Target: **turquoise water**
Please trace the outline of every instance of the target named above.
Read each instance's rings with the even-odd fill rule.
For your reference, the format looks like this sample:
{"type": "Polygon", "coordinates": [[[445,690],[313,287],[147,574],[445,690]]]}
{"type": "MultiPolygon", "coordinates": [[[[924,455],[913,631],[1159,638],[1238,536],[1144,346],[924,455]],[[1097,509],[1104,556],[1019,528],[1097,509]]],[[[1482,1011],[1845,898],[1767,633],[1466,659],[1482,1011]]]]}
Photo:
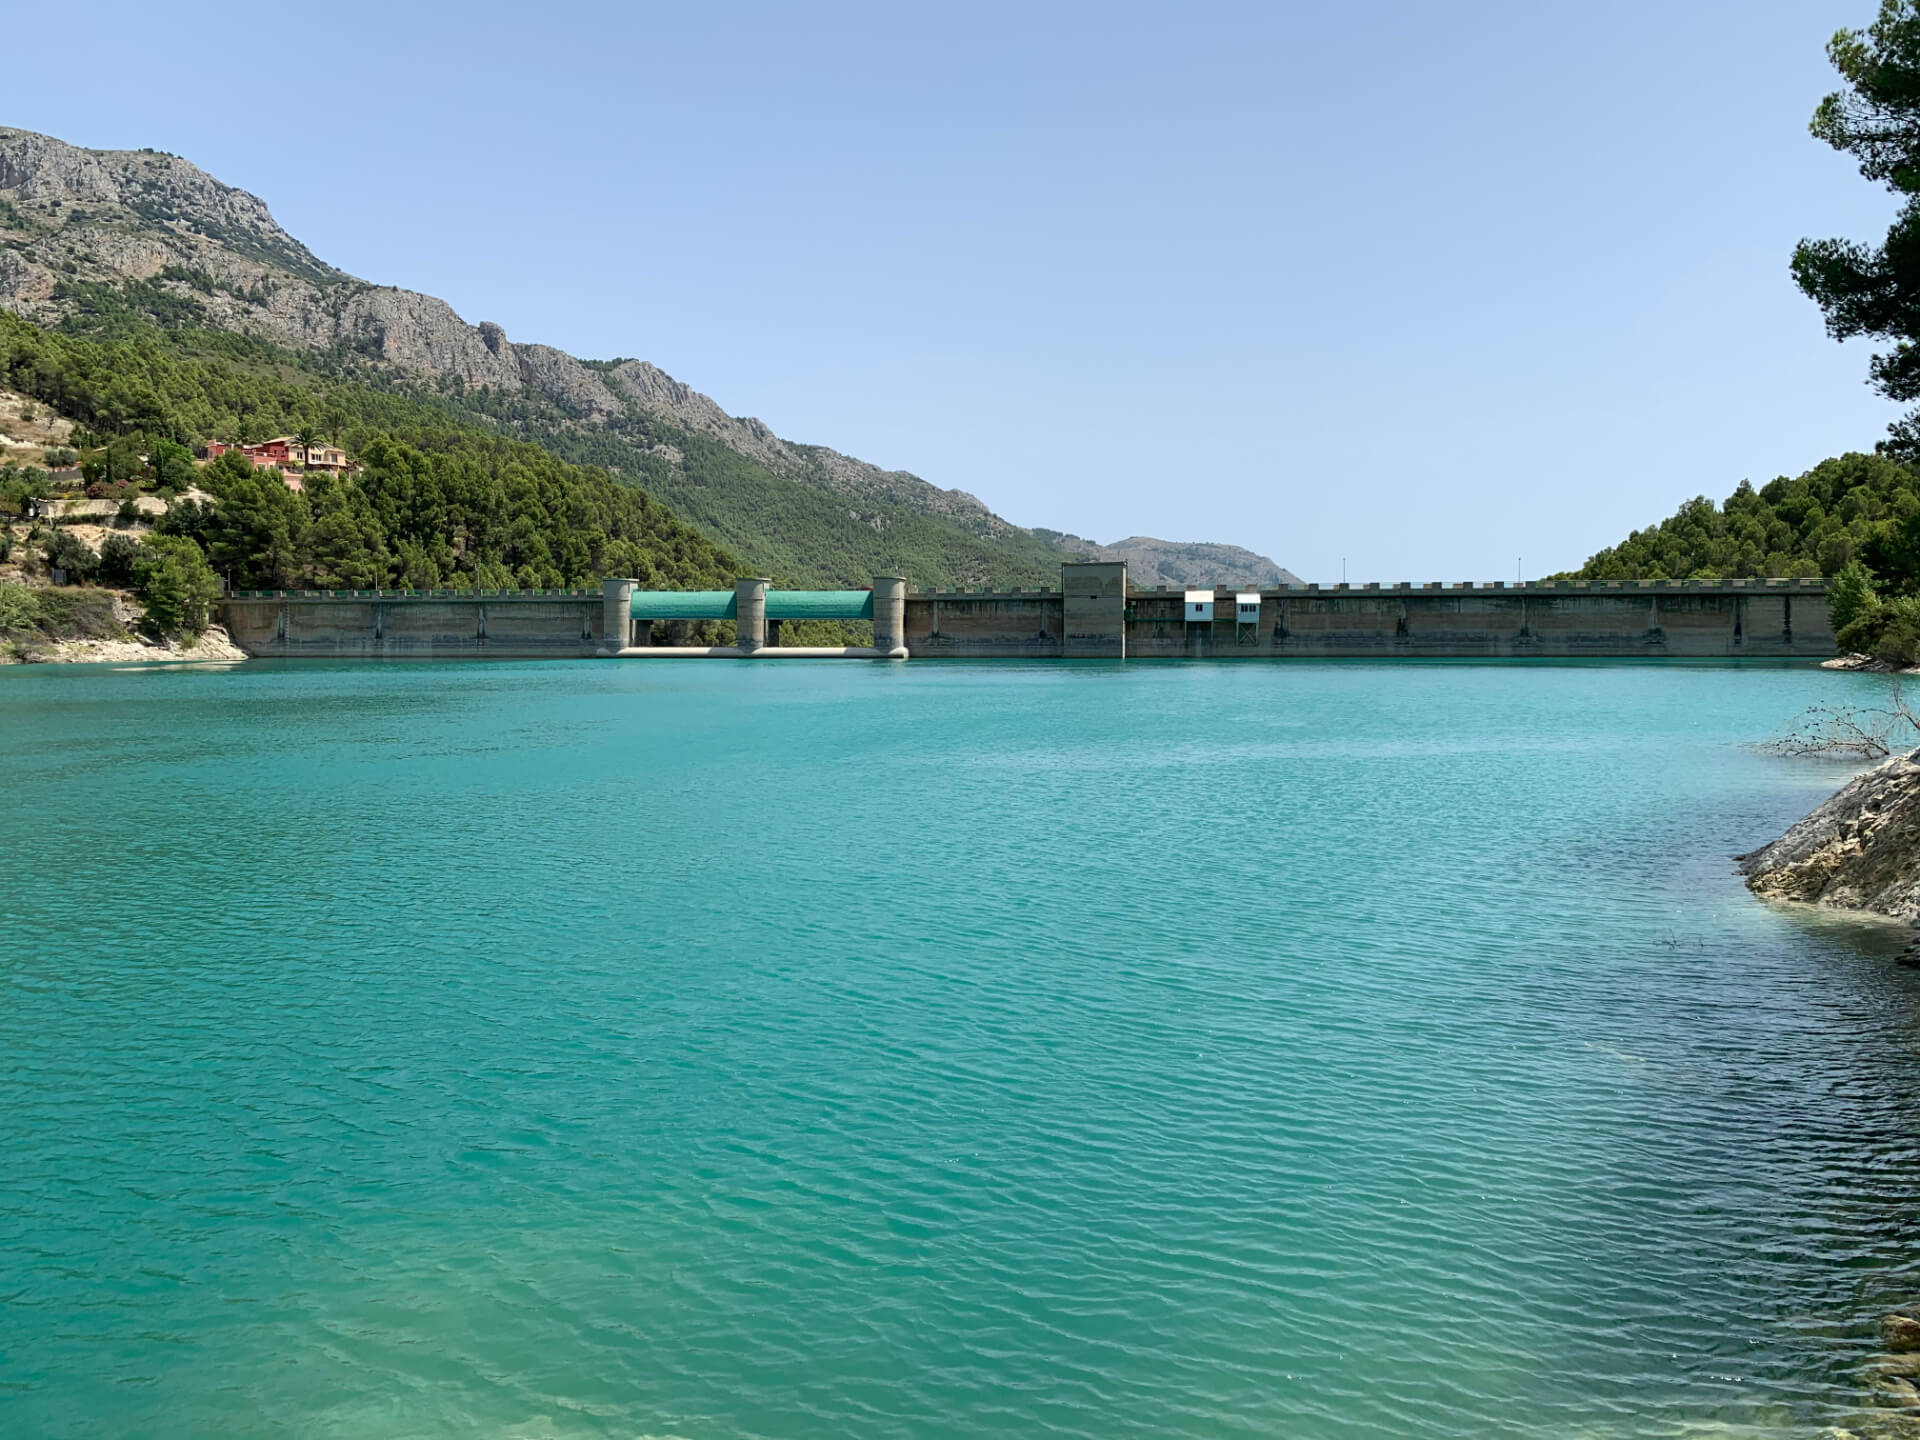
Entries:
{"type": "Polygon", "coordinates": [[[1889,929],[1763,908],[1731,876],[1727,856],[1773,837],[1845,773],[1746,750],[1812,701],[1873,694],[1876,677],[1716,666],[586,664],[130,670],[29,666],[0,673],[0,1433],[21,1436],[1215,1437],[1801,1435],[1852,1410],[1880,1310],[1920,1293],[1920,972],[1896,968],[1889,929]]]}

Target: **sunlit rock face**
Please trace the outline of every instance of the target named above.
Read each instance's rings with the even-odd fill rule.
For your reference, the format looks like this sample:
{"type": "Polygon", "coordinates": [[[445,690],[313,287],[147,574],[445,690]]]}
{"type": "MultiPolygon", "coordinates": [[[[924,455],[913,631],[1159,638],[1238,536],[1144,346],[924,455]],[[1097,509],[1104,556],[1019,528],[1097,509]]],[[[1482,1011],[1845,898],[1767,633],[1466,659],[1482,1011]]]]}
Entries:
{"type": "Polygon", "coordinates": [[[1893,757],[1856,778],[1771,844],[1740,859],[1750,887],[1761,896],[1838,908],[1857,909],[1920,921],[1920,762],[1914,754],[1893,757]]]}

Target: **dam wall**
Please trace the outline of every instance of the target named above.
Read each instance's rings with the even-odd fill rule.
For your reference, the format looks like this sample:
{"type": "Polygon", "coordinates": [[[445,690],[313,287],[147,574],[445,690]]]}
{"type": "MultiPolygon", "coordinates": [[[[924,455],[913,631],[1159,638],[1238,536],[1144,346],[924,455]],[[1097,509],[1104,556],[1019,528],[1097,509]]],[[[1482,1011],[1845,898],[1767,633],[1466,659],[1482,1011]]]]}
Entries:
{"type": "Polygon", "coordinates": [[[1236,624],[1229,593],[1216,605],[1228,618],[1190,627],[1181,623],[1177,599],[1137,596],[1128,627],[1129,655],[1141,657],[1201,654],[1299,656],[1574,657],[1578,656],[1708,658],[1755,656],[1827,658],[1835,649],[1823,584],[1781,586],[1762,582],[1623,583],[1615,584],[1495,587],[1467,586],[1262,593],[1258,625],[1236,624]]]}
{"type": "MultiPolygon", "coordinates": [[[[1300,586],[1251,590],[1136,589],[1127,583],[1124,564],[1063,564],[1060,590],[911,591],[896,577],[875,580],[877,649],[801,652],[870,658],[961,659],[1043,658],[1285,659],[1294,658],[1826,658],[1835,652],[1824,582],[1814,579],[1300,586]]],[[[644,617],[669,601],[616,580],[597,590],[494,592],[242,592],[222,601],[223,619],[236,644],[253,656],[333,658],[508,658],[689,655],[774,656],[764,616],[798,603],[849,605],[861,592],[780,592],[763,580],[742,580],[734,592],[673,592],[677,605],[723,609],[743,621],[740,645],[720,649],[645,647],[644,617]]]]}
{"type": "Polygon", "coordinates": [[[1834,636],[1822,580],[1753,580],[1293,587],[1245,591],[1225,587],[1201,591],[1126,588],[1123,600],[1069,572],[1060,592],[919,592],[906,597],[906,648],[914,658],[1440,658],[1725,658],[1741,656],[1825,658],[1834,654],[1834,636]],[[1210,618],[1191,620],[1189,606],[1201,595],[1210,618]],[[1257,596],[1256,615],[1243,619],[1241,601],[1257,596]]]}
{"type": "Polygon", "coordinates": [[[265,658],[407,659],[588,657],[599,653],[604,609],[601,589],[559,591],[241,592],[221,602],[223,621],[234,643],[251,656],[265,658]]]}

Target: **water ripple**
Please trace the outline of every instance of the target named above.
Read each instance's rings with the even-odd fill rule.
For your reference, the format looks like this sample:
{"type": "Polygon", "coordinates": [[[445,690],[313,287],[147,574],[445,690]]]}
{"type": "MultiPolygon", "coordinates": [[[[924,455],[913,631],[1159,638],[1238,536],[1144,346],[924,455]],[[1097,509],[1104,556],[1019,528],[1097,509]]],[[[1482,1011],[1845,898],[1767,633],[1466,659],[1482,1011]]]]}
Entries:
{"type": "Polygon", "coordinates": [[[1858,1420],[1878,1313],[1920,1293],[1920,982],[1885,929],[1755,906],[1725,859],[1778,831],[1835,781],[1743,750],[1816,697],[1882,682],[1777,666],[550,666],[280,666],[193,673],[0,672],[0,1145],[0,1433],[45,1436],[214,1434],[769,1437],[1779,1437],[1858,1420]]]}

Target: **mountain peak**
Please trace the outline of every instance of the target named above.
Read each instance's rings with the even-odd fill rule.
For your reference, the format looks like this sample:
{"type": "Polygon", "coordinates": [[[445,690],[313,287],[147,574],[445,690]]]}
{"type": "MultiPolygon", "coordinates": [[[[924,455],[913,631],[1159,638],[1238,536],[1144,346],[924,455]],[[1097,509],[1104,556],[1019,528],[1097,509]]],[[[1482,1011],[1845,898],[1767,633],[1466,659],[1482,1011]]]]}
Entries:
{"type": "Polygon", "coordinates": [[[1266,557],[1239,546],[1215,542],[1181,542],[1134,535],[1105,546],[1073,534],[1041,529],[1033,532],[1061,552],[1091,560],[1126,561],[1130,581],[1141,586],[1238,586],[1263,587],[1304,585],[1300,577],[1266,557]]]}
{"type": "Polygon", "coordinates": [[[323,262],[279,225],[262,199],[221,182],[184,159],[157,151],[88,150],[30,131],[0,127],[0,306],[41,324],[82,323],[120,306],[168,328],[229,331],[313,356],[317,367],[341,374],[377,369],[450,398],[573,459],[591,461],[644,484],[763,569],[856,581],[889,568],[908,574],[917,556],[929,582],[1030,583],[1046,576],[1058,553],[1047,540],[998,516],[974,496],[820,446],[785,440],[758,418],[733,416],[708,396],[643,360],[584,361],[552,346],[513,341],[496,322],[467,323],[442,299],[360,279],[323,262]],[[708,442],[739,460],[699,453],[708,442]]]}
{"type": "MultiPolygon", "coordinates": [[[[33,132],[0,126],[0,192],[9,192],[19,229],[40,234],[44,248],[79,263],[88,258],[82,245],[59,245],[57,238],[72,228],[75,242],[82,230],[117,231],[124,239],[143,234],[169,250],[162,237],[176,237],[185,251],[211,245],[319,283],[351,278],[322,262],[277,224],[264,201],[246,191],[228,186],[182,158],[162,152],[85,149],[33,132]]],[[[158,256],[152,244],[128,246],[114,269],[135,274],[158,256]]]]}

